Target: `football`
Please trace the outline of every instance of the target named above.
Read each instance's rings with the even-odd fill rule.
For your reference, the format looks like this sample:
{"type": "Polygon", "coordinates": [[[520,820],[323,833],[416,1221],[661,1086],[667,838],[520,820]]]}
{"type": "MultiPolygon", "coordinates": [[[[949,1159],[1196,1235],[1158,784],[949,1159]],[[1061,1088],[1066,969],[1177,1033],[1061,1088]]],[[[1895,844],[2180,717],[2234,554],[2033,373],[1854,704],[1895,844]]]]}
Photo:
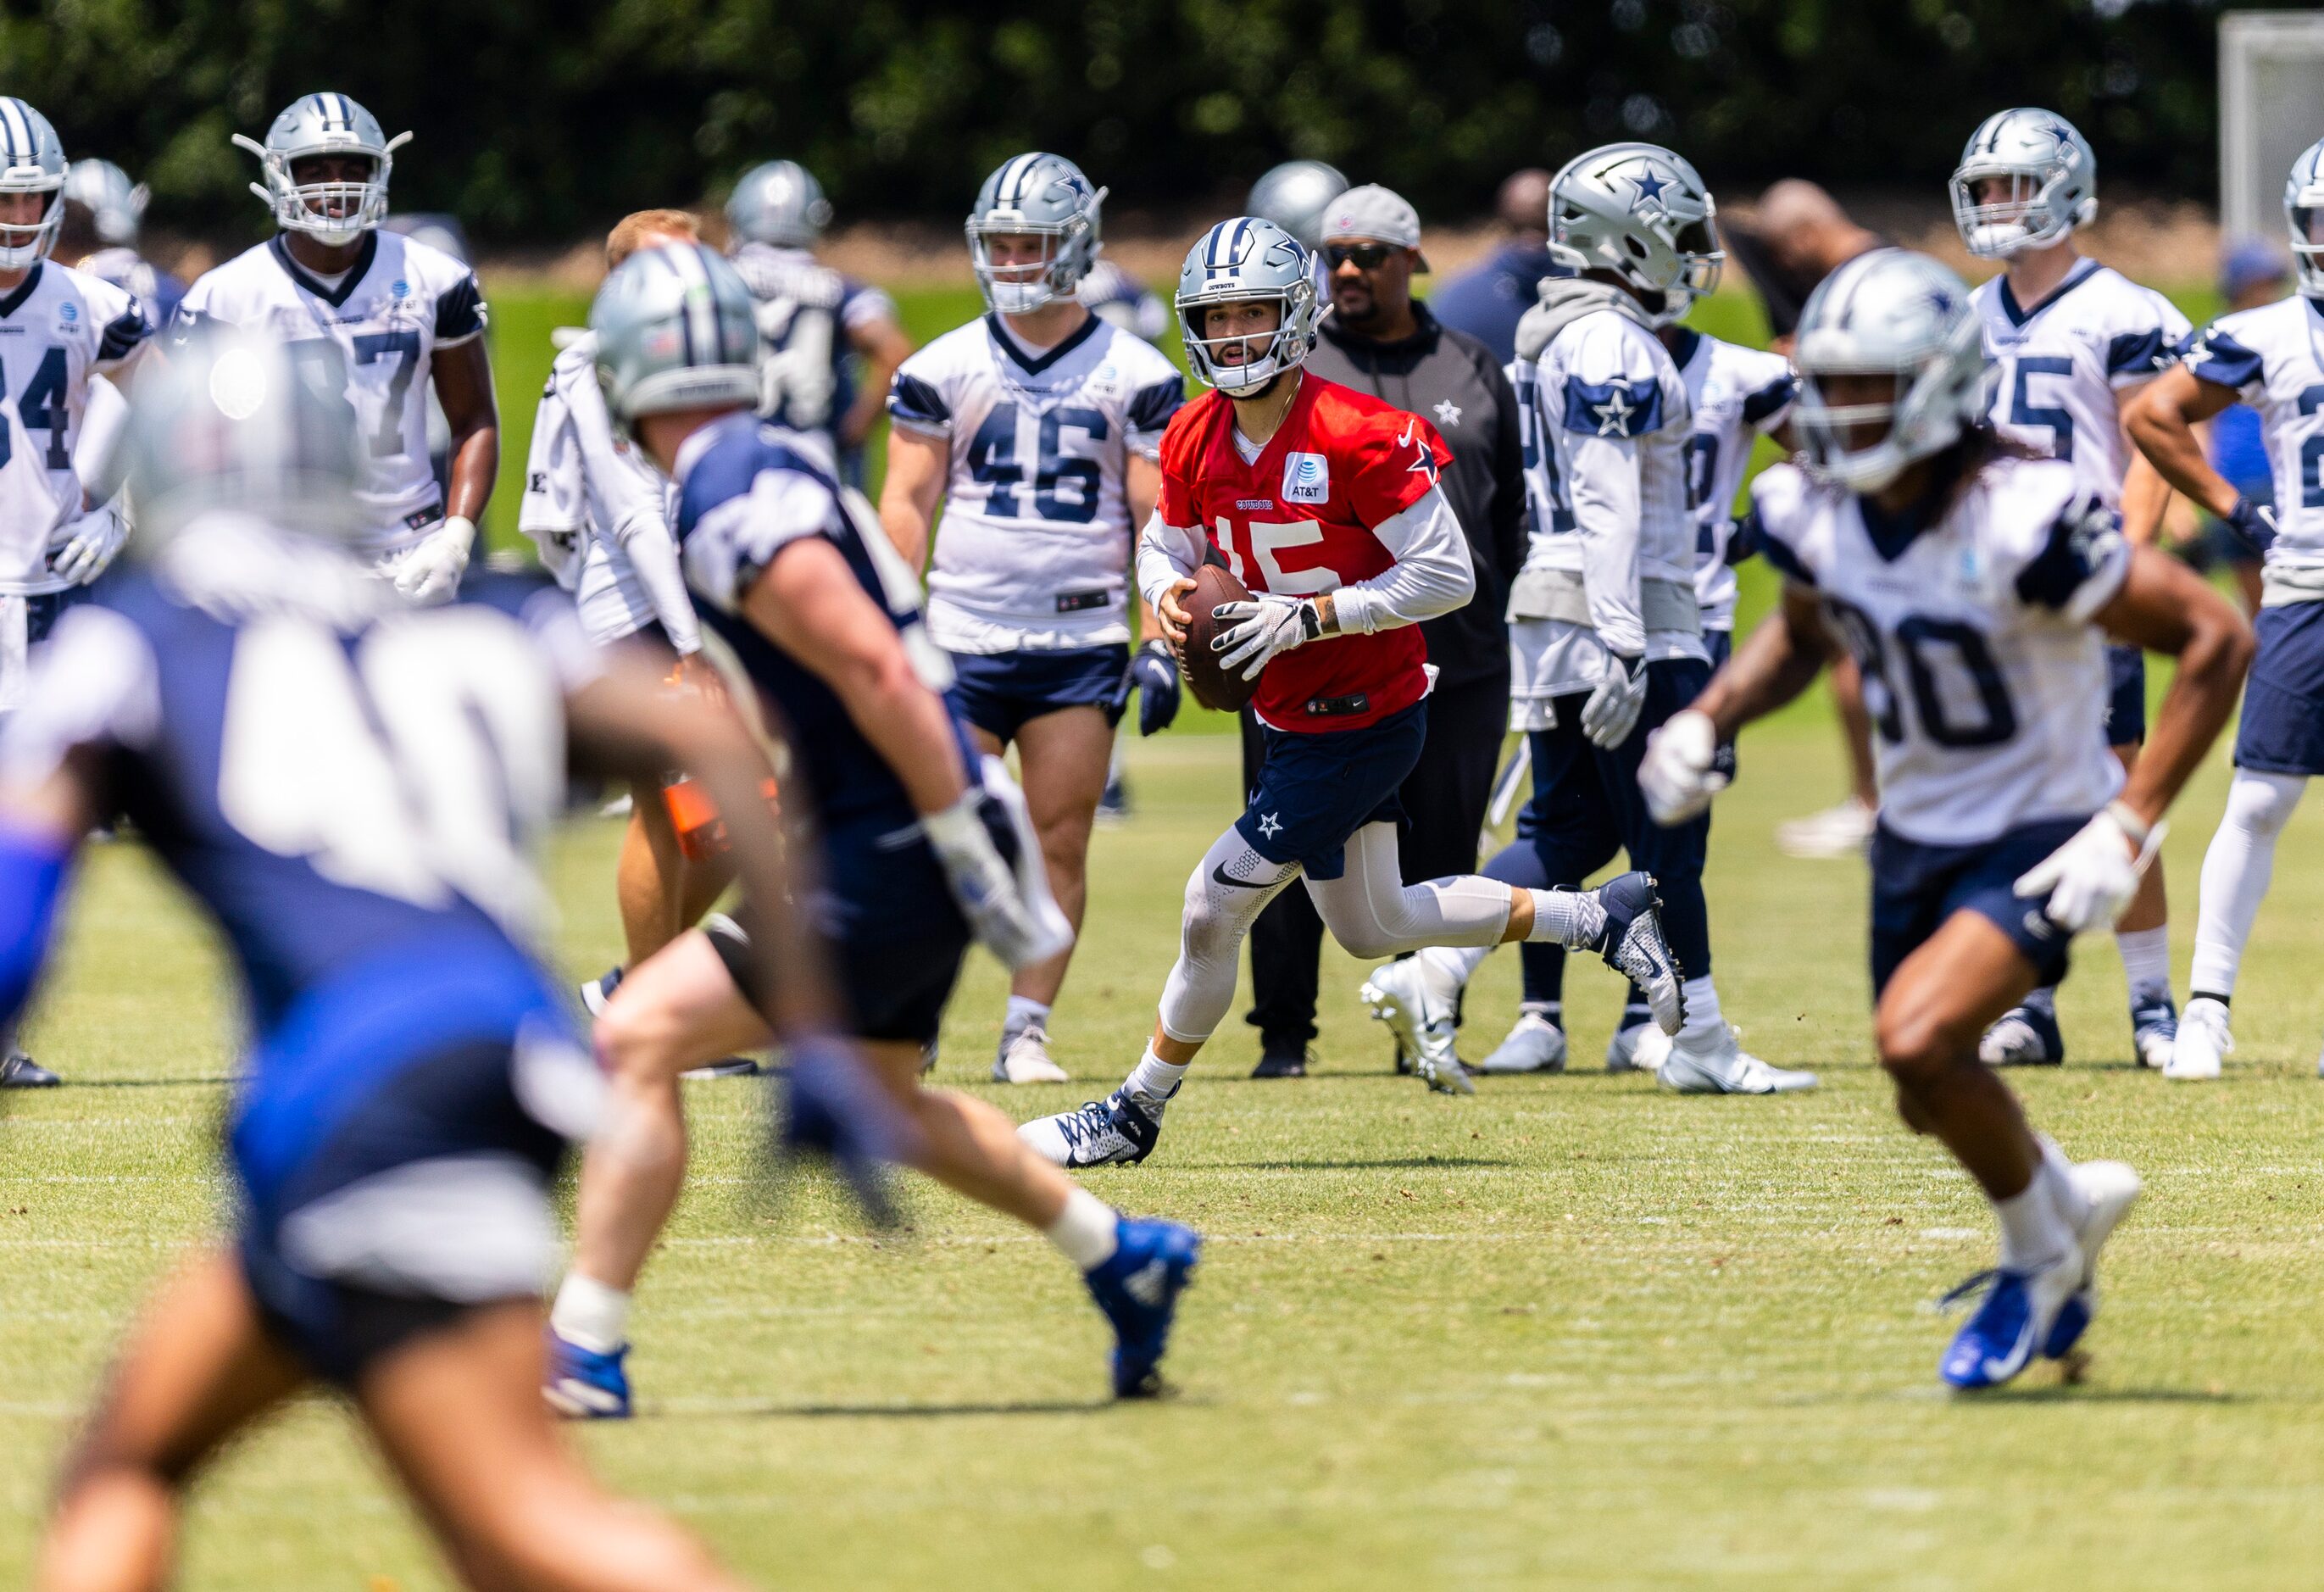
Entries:
{"type": "Polygon", "coordinates": [[[1222,563],[1206,562],[1195,572],[1194,589],[1180,599],[1189,616],[1181,670],[1194,696],[1204,706],[1217,711],[1238,712],[1252,699],[1258,682],[1222,670],[1212,642],[1223,627],[1213,620],[1213,609],[1222,604],[1250,600],[1250,594],[1234,574],[1222,563]]]}

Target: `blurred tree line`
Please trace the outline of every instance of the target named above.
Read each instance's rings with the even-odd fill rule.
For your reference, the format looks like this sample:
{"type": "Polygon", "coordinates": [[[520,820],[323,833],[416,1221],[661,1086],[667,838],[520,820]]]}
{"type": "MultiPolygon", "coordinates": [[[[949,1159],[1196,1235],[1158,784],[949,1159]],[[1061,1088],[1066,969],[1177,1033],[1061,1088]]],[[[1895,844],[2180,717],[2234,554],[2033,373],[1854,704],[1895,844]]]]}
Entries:
{"type": "Polygon", "coordinates": [[[293,95],[326,87],[354,94],[392,132],[415,129],[393,178],[399,208],[448,208],[493,241],[564,240],[631,208],[718,195],[747,164],[781,153],[817,171],[844,217],[962,212],[978,178],[1010,153],[1038,145],[1075,156],[1122,206],[1195,201],[1231,192],[1277,159],[1311,154],[1406,190],[1432,217],[1480,212],[1502,174],[1622,136],[1672,143],[1718,181],[1747,186],[1794,172],[1840,184],[1926,184],[1941,180],[1978,118],[2008,104],[2037,102],[2074,118],[2098,145],[2107,181],[2208,199],[2215,188],[2216,5],[2203,0],[1014,0],[1009,5],[844,0],[52,0],[0,5],[0,86],[44,109],[73,153],[105,153],[152,184],[156,222],[215,236],[257,233],[264,217],[244,186],[256,171],[226,134],[256,134],[293,95]]]}

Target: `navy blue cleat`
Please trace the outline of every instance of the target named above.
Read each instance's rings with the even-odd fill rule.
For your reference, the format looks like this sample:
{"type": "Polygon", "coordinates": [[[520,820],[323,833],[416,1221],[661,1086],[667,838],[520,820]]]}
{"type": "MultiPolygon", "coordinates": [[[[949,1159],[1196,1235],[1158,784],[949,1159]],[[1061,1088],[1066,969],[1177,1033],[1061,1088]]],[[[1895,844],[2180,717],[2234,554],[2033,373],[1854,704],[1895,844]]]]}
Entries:
{"type": "Polygon", "coordinates": [[[544,1398],[553,1410],[570,1420],[622,1420],[632,1416],[632,1393],[623,1364],[628,1346],[605,1354],[586,1349],[561,1337],[552,1328],[549,1334],[549,1364],[543,1387],[544,1398]]]}
{"type": "Polygon", "coordinates": [[[57,1088],[62,1080],[56,1073],[40,1065],[20,1050],[8,1048],[0,1051],[0,1088],[10,1089],[57,1088]]]}
{"type": "Polygon", "coordinates": [[[1117,1335],[1111,1366],[1114,1394],[1120,1399],[1152,1398],[1166,1391],[1159,1369],[1179,1297],[1191,1282],[1199,1258],[1201,1238],[1193,1229],[1167,1221],[1124,1218],[1119,1219],[1117,1253],[1084,1275],[1090,1291],[1117,1335]]]}
{"type": "Polygon", "coordinates": [[[1990,1066],[2059,1066],[2065,1060],[2065,1047],[2054,1011],[2033,1005],[2019,1005],[2002,1014],[1979,1039],[1978,1059],[1990,1066]]]}
{"type": "Polygon", "coordinates": [[[2134,1000],[2130,1012],[2135,1051],[2143,1066],[2159,1070],[2168,1064],[2179,1028],[2176,1006],[2166,990],[2141,1001],[2134,1000]]]}
{"type": "Polygon", "coordinates": [[[1157,1143],[1162,1113],[1168,1098],[1148,1106],[1132,1097],[1126,1085],[1101,1102],[1088,1102],[1075,1111],[1028,1121],[1018,1129],[1021,1142],[1054,1164],[1071,1170],[1109,1164],[1132,1164],[1144,1161],[1157,1143]]]}
{"type": "Polygon", "coordinates": [[[1666,1034],[1676,1034],[1684,1023],[1683,972],[1663,931],[1660,916],[1661,905],[1653,875],[1633,871],[1618,876],[1591,893],[1606,915],[1600,937],[1590,946],[1613,968],[1626,976],[1645,994],[1656,1025],[1666,1034]]]}

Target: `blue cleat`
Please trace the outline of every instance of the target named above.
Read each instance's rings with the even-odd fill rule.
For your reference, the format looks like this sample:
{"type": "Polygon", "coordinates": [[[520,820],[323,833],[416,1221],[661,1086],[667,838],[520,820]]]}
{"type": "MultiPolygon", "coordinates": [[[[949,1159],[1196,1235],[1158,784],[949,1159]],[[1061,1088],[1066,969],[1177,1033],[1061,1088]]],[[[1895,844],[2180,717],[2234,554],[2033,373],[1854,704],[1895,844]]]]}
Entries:
{"type": "Polygon", "coordinates": [[[1660,919],[1661,905],[1653,875],[1638,871],[1616,876],[1591,893],[1605,913],[1605,927],[1592,947],[1609,967],[1625,976],[1644,993],[1656,1025],[1666,1034],[1676,1034],[1684,1023],[1683,973],[1664,934],[1660,919]]]}
{"type": "Polygon", "coordinates": [[[2130,1010],[2135,1051],[2144,1067],[2159,1070],[2168,1064],[2178,1032],[2178,1013],[2167,991],[2142,1002],[2135,1001],[2130,1010]]]}
{"type": "Polygon", "coordinates": [[[1084,1274],[1090,1292],[1115,1331],[1117,1342],[1111,1359],[1114,1395],[1121,1399],[1157,1397],[1165,1390],[1159,1369],[1180,1293],[1188,1286],[1199,1258],[1201,1238],[1194,1230],[1172,1222],[1121,1217],[1118,1228],[1119,1248],[1110,1259],[1084,1274]]]}
{"type": "MultiPolygon", "coordinates": [[[[1956,1334],[1940,1362],[1940,1376],[1948,1385],[1968,1392],[2000,1387],[2022,1374],[2038,1351],[2048,1354],[2069,1308],[2084,1288],[2085,1262],[2078,1248],[2057,1262],[2031,1273],[1997,1270],[1972,1276],[1945,1297],[1944,1304],[1965,1297],[1983,1283],[1987,1292],[1976,1311],[1956,1334]]],[[[2061,1356],[2081,1328],[2076,1325],[2056,1352],[2061,1356]]],[[[2084,1310],[2080,1325],[2087,1325],[2088,1310],[2084,1310]]]]}
{"type": "Polygon", "coordinates": [[[0,1089],[17,1089],[55,1088],[62,1082],[59,1075],[37,1063],[22,1051],[12,1048],[0,1048],[0,1089]]]}
{"type": "Polygon", "coordinates": [[[2022,1004],[2004,1014],[1980,1036],[1978,1059],[1990,1066],[2060,1066],[2065,1059],[2065,1047],[2054,1011],[2022,1004]]]}
{"type": "Polygon", "coordinates": [[[543,1386],[544,1398],[555,1412],[571,1420],[623,1420],[632,1416],[632,1394],[623,1363],[628,1346],[607,1353],[594,1352],[569,1342],[552,1329],[549,1333],[549,1365],[543,1386]]]}
{"type": "Polygon", "coordinates": [[[1018,1129],[1019,1140],[1052,1163],[1068,1169],[1141,1162],[1157,1143],[1161,1117],[1168,1098],[1148,1105],[1132,1097],[1126,1084],[1102,1102],[1087,1102],[1078,1110],[1028,1121],[1018,1129]]]}

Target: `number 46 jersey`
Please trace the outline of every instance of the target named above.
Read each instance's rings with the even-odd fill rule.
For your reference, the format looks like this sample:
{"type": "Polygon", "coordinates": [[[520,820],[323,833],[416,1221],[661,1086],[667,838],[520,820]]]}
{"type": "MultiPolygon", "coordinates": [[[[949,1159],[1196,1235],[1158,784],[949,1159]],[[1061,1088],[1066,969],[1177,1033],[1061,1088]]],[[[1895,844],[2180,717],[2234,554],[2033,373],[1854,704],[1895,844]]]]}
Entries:
{"type": "Polygon", "coordinates": [[[944,516],[930,565],[927,623],[932,638],[950,652],[979,654],[1116,645],[1130,640],[1126,603],[1132,535],[1125,485],[1130,455],[1156,459],[1163,431],[1184,401],[1183,379],[1159,350],[1093,314],[1059,345],[1033,356],[990,314],[933,341],[902,363],[891,388],[888,409],[898,428],[947,441],[950,458],[944,516]]]}
{"type": "Polygon", "coordinates": [[[1817,483],[1794,465],[1776,465],[1759,476],[1752,489],[1765,534],[1762,554],[1791,581],[1811,588],[1862,671],[1866,705],[1875,720],[1881,826],[1913,842],[1946,847],[1981,844],[2029,823],[2092,814],[2115,795],[2123,776],[2101,734],[2108,690],[2102,636],[2091,619],[2119,590],[2131,560],[2116,513],[2079,487],[2072,467],[2061,461],[2003,456],[1987,460],[1966,484],[1940,483],[1932,495],[1950,500],[1933,524],[1892,520],[1840,487],[1817,483]]]}

